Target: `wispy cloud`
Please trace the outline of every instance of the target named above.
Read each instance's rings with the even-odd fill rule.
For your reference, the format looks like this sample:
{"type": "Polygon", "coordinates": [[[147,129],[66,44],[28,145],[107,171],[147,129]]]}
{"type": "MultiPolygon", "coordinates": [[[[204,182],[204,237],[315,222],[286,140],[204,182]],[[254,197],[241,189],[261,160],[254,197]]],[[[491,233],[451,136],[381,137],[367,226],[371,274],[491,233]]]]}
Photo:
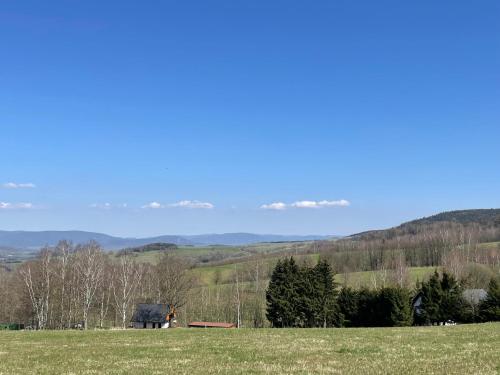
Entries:
{"type": "Polygon", "coordinates": [[[119,204],[114,204],[107,202],[105,203],[94,203],[90,205],[90,207],[96,209],[107,210],[123,208],[127,208],[128,206],[128,204],[127,203],[119,204]]]}
{"type": "Polygon", "coordinates": [[[268,210],[276,210],[281,211],[279,210],[284,210],[288,207],[287,206],[285,203],[281,202],[276,202],[269,204],[265,204],[260,207],[261,209],[268,210]]]}
{"type": "Polygon", "coordinates": [[[154,209],[175,208],[198,209],[212,209],[216,207],[213,204],[208,202],[203,202],[196,200],[183,200],[178,202],[170,204],[164,204],[154,201],[142,206],[141,208],[146,209],[154,209]]]}
{"type": "Polygon", "coordinates": [[[331,201],[327,200],[316,201],[308,200],[298,201],[288,204],[281,202],[276,202],[263,205],[259,208],[267,210],[275,210],[280,211],[285,210],[289,208],[303,208],[316,209],[330,207],[346,207],[350,205],[350,202],[344,199],[339,200],[335,200],[331,201]]]}
{"type": "Polygon", "coordinates": [[[34,205],[31,203],[24,203],[26,202],[20,203],[14,203],[4,202],[0,202],[0,210],[7,210],[26,209],[30,209],[34,208],[34,205]]]}
{"type": "Polygon", "coordinates": [[[177,207],[193,209],[213,209],[215,206],[211,203],[207,202],[203,202],[195,200],[185,200],[169,205],[172,207],[177,207]]]}
{"type": "Polygon", "coordinates": [[[157,209],[164,208],[165,206],[159,203],[154,201],[142,206],[141,208],[146,209],[157,209]]]}
{"type": "Polygon", "coordinates": [[[342,199],[341,200],[327,201],[329,200],[315,201],[310,201],[306,200],[302,201],[298,201],[291,204],[292,207],[299,208],[313,208],[334,207],[338,206],[341,207],[345,207],[350,205],[350,202],[346,200],[342,199]]]}
{"type": "Polygon", "coordinates": [[[28,188],[28,189],[32,188],[36,188],[36,185],[32,183],[19,183],[10,182],[2,184],[2,187],[6,189],[24,189],[28,188]]]}

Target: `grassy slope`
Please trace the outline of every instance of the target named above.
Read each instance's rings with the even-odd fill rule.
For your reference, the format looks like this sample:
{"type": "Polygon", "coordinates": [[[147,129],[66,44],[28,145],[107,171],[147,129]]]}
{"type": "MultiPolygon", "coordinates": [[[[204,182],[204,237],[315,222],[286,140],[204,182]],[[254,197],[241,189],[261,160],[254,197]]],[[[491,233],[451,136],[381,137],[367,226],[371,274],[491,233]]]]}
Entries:
{"type": "MultiPolygon", "coordinates": [[[[169,250],[169,253],[179,256],[187,257],[197,259],[204,256],[208,256],[216,254],[222,254],[226,256],[244,256],[247,254],[239,248],[235,247],[215,247],[209,246],[211,247],[181,247],[177,249],[173,250],[169,250]]],[[[134,254],[137,260],[138,261],[143,262],[156,263],[158,258],[162,251],[148,251],[150,252],[138,253],[134,254]]]]}
{"type": "MultiPolygon", "coordinates": [[[[376,278],[378,283],[380,284],[381,275],[380,271],[366,271],[364,272],[354,272],[347,274],[347,285],[351,287],[358,288],[364,286],[369,286],[373,283],[373,279],[376,278]]],[[[408,267],[409,279],[410,284],[414,285],[418,281],[423,281],[435,271],[435,267],[413,267],[409,268],[408,267]]],[[[345,283],[345,274],[338,274],[335,279],[338,283],[343,284],[345,283]]]]}
{"type": "Polygon", "coordinates": [[[490,324],[416,328],[328,329],[303,329],[217,330],[189,329],[134,331],[102,331],[0,332],[0,374],[51,374],[58,373],[155,374],[176,373],[193,375],[222,373],[231,374],[328,374],[353,373],[376,374],[445,374],[497,374],[500,370],[500,357],[497,350],[500,346],[500,323],[490,324]]]}
{"type": "MultiPolygon", "coordinates": [[[[216,245],[212,246],[194,247],[180,247],[175,250],[169,250],[169,253],[190,258],[198,262],[203,257],[211,256],[220,254],[226,259],[231,259],[236,262],[243,261],[247,258],[259,254],[266,254],[299,251],[310,245],[310,242],[286,242],[284,243],[261,243],[252,245],[240,246],[220,246],[216,245]]],[[[156,262],[161,251],[148,251],[150,252],[134,253],[138,261],[155,263],[156,262]]]]}

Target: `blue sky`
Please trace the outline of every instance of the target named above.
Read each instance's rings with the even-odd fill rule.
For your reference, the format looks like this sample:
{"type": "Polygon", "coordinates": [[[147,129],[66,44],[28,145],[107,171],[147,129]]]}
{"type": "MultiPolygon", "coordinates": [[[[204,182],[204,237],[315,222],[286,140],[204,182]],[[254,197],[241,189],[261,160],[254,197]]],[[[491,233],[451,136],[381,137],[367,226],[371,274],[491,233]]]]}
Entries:
{"type": "Polygon", "coordinates": [[[51,2],[7,0],[0,3],[0,230],[82,229],[129,236],[240,231],[293,234],[343,234],[395,225],[402,221],[452,209],[500,207],[500,22],[499,1],[314,1],[128,1],[60,0],[51,2]]]}

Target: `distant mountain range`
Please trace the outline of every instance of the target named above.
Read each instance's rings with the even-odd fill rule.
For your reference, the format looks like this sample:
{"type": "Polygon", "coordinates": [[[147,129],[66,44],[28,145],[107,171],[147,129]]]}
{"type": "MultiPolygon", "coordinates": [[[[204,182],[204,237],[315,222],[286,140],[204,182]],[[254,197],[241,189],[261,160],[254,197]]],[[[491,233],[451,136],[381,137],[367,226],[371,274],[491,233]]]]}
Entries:
{"type": "Polygon", "coordinates": [[[96,241],[106,249],[111,250],[141,246],[152,243],[171,243],[182,246],[233,245],[231,246],[244,245],[265,242],[277,242],[308,241],[332,238],[335,236],[319,236],[309,235],[305,236],[243,233],[209,234],[197,235],[168,235],[145,238],[129,238],[117,237],[99,233],[80,231],[42,231],[38,232],[30,231],[0,231],[0,248],[9,249],[36,250],[46,245],[51,246],[55,245],[61,240],[66,240],[71,241],[76,244],[86,243],[92,240],[96,241]]]}
{"type": "MultiPolygon", "coordinates": [[[[117,237],[99,233],[80,231],[0,231],[0,251],[11,253],[17,251],[37,250],[46,245],[53,246],[63,239],[71,241],[76,244],[84,243],[94,240],[101,244],[105,249],[110,250],[138,247],[153,243],[171,243],[180,246],[195,246],[222,245],[235,246],[271,242],[288,242],[321,240],[339,238],[334,236],[324,236],[308,235],[304,236],[244,233],[207,234],[197,235],[168,235],[144,238],[131,238],[117,237]]],[[[398,235],[414,233],[418,228],[442,222],[452,222],[467,225],[473,224],[485,228],[495,227],[500,229],[500,209],[475,209],[471,210],[450,211],[404,223],[399,226],[384,230],[377,230],[359,233],[349,237],[355,239],[375,239],[390,238],[398,235]]]]}

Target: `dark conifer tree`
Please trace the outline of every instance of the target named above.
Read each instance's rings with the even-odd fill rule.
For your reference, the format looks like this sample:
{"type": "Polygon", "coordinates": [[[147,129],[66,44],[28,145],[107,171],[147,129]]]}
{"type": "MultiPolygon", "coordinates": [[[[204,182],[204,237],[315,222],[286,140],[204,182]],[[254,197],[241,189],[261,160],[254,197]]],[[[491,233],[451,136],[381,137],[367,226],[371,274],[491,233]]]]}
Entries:
{"type": "Polygon", "coordinates": [[[374,327],[379,325],[379,315],[377,307],[377,292],[366,288],[362,288],[357,295],[358,306],[357,307],[357,313],[353,321],[353,325],[357,327],[374,327]]]}
{"type": "Polygon", "coordinates": [[[358,292],[348,287],[343,287],[338,295],[337,302],[342,321],[345,326],[349,327],[353,327],[357,320],[358,308],[358,292]]]}
{"type": "Polygon", "coordinates": [[[419,314],[415,316],[415,322],[418,324],[432,324],[440,321],[440,306],[442,298],[442,294],[441,283],[437,269],[427,282],[422,282],[419,289],[419,293],[422,300],[419,314]]]}
{"type": "Polygon", "coordinates": [[[325,260],[320,260],[316,266],[309,271],[309,276],[312,280],[313,289],[314,323],[314,327],[325,327],[340,326],[340,318],[336,301],[337,292],[336,289],[336,284],[334,281],[334,274],[329,263],[325,260]]]}
{"type": "Polygon", "coordinates": [[[442,299],[439,308],[439,321],[444,323],[448,321],[461,321],[465,314],[465,304],[463,298],[463,289],[453,276],[445,271],[442,276],[441,283],[442,299]]]}
{"type": "Polygon", "coordinates": [[[378,293],[377,304],[378,308],[377,315],[378,319],[377,326],[410,326],[412,323],[412,313],[409,294],[407,290],[402,288],[389,287],[381,289],[378,293]]]}
{"type": "Polygon", "coordinates": [[[278,262],[273,271],[269,285],[266,294],[267,310],[266,315],[268,319],[273,327],[294,327],[299,325],[298,318],[299,313],[298,308],[300,301],[298,290],[299,269],[293,257],[278,262]]]}
{"type": "Polygon", "coordinates": [[[500,321],[500,286],[498,281],[496,278],[492,278],[489,284],[488,294],[486,299],[480,303],[479,308],[479,314],[482,321],[500,321]]]}

